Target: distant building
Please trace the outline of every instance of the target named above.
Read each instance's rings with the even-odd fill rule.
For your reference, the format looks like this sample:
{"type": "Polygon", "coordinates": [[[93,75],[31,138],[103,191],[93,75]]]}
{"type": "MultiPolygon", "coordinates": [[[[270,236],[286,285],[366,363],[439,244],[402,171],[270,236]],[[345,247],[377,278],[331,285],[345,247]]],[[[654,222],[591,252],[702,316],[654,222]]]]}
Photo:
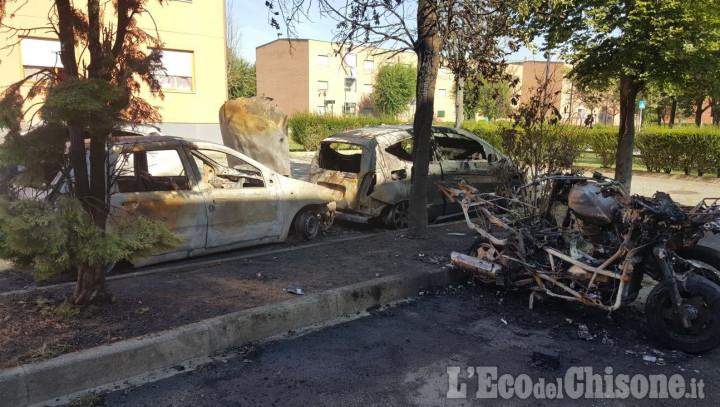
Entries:
{"type": "MultiPolygon", "coordinates": [[[[167,72],[161,78],[165,100],[151,97],[146,88],[141,96],[152,105],[159,106],[163,121],[160,125],[164,133],[187,137],[221,141],[219,126],[218,110],[227,98],[227,80],[225,56],[225,4],[221,1],[185,1],[170,1],[161,5],[156,2],[148,2],[147,7],[152,17],[145,16],[139,20],[139,26],[154,34],[156,29],[161,40],[165,44],[163,61],[167,72]]],[[[0,36],[0,48],[4,50],[0,56],[0,90],[43,68],[63,69],[59,56],[59,40],[51,30],[40,28],[48,25],[47,19],[53,3],[49,0],[28,0],[24,2],[6,3],[7,13],[3,20],[5,24],[27,30],[0,36]],[[24,3],[19,13],[14,13],[14,8],[24,3]]],[[[83,56],[82,50],[78,49],[77,56],[83,56]]],[[[75,2],[76,7],[82,3],[75,2]]]]}
{"type": "Polygon", "coordinates": [[[588,115],[592,115],[594,123],[617,124],[619,117],[619,110],[615,113],[609,110],[605,113],[602,107],[590,109],[583,100],[583,95],[575,88],[573,83],[565,76],[572,69],[572,65],[561,62],[535,61],[509,62],[507,71],[520,80],[516,88],[516,93],[519,97],[519,103],[523,104],[528,102],[535,92],[546,92],[548,100],[559,112],[563,121],[578,125],[584,125],[588,115]],[[542,87],[547,78],[548,85],[547,90],[542,87]]]}
{"type": "MultiPolygon", "coordinates": [[[[388,50],[365,47],[358,47],[351,52],[336,54],[338,45],[330,42],[304,39],[278,39],[256,48],[257,95],[271,98],[278,107],[290,115],[297,112],[310,112],[322,114],[373,114],[373,108],[370,99],[376,74],[381,65],[391,63],[400,63],[417,67],[417,55],[412,52],[405,52],[392,56],[388,50]]],[[[436,84],[434,108],[436,120],[451,122],[455,120],[453,83],[453,77],[447,68],[440,68],[436,84]]],[[[414,105],[410,104],[404,115],[408,119],[414,115],[414,105]]]]}

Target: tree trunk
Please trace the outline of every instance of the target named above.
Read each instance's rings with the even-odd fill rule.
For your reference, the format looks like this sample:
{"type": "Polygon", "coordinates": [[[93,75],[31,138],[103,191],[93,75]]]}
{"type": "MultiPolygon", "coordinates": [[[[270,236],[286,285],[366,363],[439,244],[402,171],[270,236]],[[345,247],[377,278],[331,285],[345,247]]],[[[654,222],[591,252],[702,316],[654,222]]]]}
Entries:
{"type": "MultiPolygon", "coordinates": [[[[69,154],[70,163],[74,176],[73,192],[93,220],[94,224],[104,231],[109,210],[107,192],[105,167],[106,157],[105,134],[91,136],[90,149],[90,167],[89,172],[84,128],[79,123],[69,122],[67,126],[70,143],[69,154]]],[[[70,0],[55,0],[58,17],[58,34],[61,50],[60,58],[63,64],[67,80],[77,80],[79,76],[75,51],[75,27],[77,17],[70,0]]],[[[111,295],[106,285],[104,268],[100,265],[78,264],[77,269],[78,276],[72,300],[76,305],[105,304],[111,301],[111,295]]],[[[88,69],[88,77],[109,79],[109,70],[103,71],[104,57],[100,40],[100,19],[101,13],[99,0],[88,0],[88,39],[90,58],[88,69]]],[[[125,27],[119,27],[118,41],[124,43],[125,27]]],[[[126,4],[126,0],[120,0],[121,4],[126,4]]],[[[118,11],[127,14],[126,9],[118,11]]]]}
{"type": "Polygon", "coordinates": [[[710,107],[711,105],[711,110],[712,124],[717,126],[720,122],[720,111],[718,111],[719,106],[718,105],[718,101],[712,98],[711,102],[710,107]]]}
{"type": "Polygon", "coordinates": [[[673,95],[672,100],[670,113],[669,124],[670,129],[674,126],[676,117],[677,107],[677,101],[675,97],[673,95]]]}
{"type": "Polygon", "coordinates": [[[620,125],[618,139],[618,149],[616,159],[616,167],[615,176],[616,180],[622,183],[629,191],[631,186],[632,172],[632,166],[635,131],[635,119],[634,115],[636,99],[638,93],[643,84],[636,77],[623,75],[620,80],[620,125]]]}
{"type": "Polygon", "coordinates": [[[657,120],[657,125],[660,126],[661,126],[663,122],[664,112],[664,108],[662,107],[658,107],[656,108],[657,120]]]}
{"type": "Polygon", "coordinates": [[[103,267],[98,265],[91,265],[83,263],[77,266],[78,276],[72,300],[73,304],[80,305],[102,305],[112,302],[112,296],[105,279],[105,271],[103,267]]]}
{"type": "Polygon", "coordinates": [[[417,104],[413,127],[413,162],[408,227],[407,236],[416,238],[425,237],[427,226],[427,181],[430,153],[430,141],[434,108],[434,94],[440,58],[440,43],[436,6],[432,0],[418,0],[418,39],[415,45],[415,50],[418,56],[417,104]]]}
{"type": "Polygon", "coordinates": [[[459,129],[461,128],[464,120],[464,99],[465,77],[461,76],[456,76],[456,81],[455,104],[455,127],[459,129]]]}
{"type": "Polygon", "coordinates": [[[696,100],[695,119],[695,123],[698,128],[702,125],[702,116],[706,108],[704,110],[703,106],[704,98],[700,98],[696,100]]]}

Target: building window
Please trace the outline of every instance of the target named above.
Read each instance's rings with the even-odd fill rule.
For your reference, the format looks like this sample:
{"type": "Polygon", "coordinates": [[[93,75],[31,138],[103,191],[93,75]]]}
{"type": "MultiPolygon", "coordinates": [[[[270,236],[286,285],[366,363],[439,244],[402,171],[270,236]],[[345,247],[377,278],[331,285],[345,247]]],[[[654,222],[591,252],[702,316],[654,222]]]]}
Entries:
{"type": "Polygon", "coordinates": [[[344,58],[345,65],[349,67],[356,67],[357,65],[357,54],[355,53],[347,53],[344,58]]]}
{"type": "Polygon", "coordinates": [[[440,118],[444,118],[445,116],[445,111],[443,110],[439,110],[437,114],[437,117],[440,118]]]}
{"type": "Polygon", "coordinates": [[[356,114],[356,112],[357,106],[355,102],[345,102],[345,103],[343,107],[343,113],[346,114],[356,114]]]}
{"type": "Polygon", "coordinates": [[[162,50],[162,64],[165,70],[156,72],[155,77],[162,89],[184,91],[193,91],[193,52],[162,50]]]}
{"type": "Polygon", "coordinates": [[[363,109],[363,115],[368,116],[372,115],[373,111],[372,108],[366,107],[364,108],[363,109]]]}
{"type": "Polygon", "coordinates": [[[35,82],[42,81],[42,74],[38,74],[45,69],[49,69],[53,71],[62,79],[65,73],[60,57],[60,42],[56,40],[48,40],[40,39],[24,38],[20,41],[23,70],[23,74],[27,77],[32,77],[30,80],[35,82]]]}
{"type": "Polygon", "coordinates": [[[367,84],[363,85],[363,93],[366,94],[372,94],[373,90],[373,88],[371,84],[367,84]]]}
{"type": "Polygon", "coordinates": [[[355,92],[356,90],[356,78],[346,77],[345,80],[345,91],[348,92],[355,92]]]}
{"type": "Polygon", "coordinates": [[[328,81],[318,81],[317,85],[317,89],[320,91],[321,90],[328,90],[328,81]]]}
{"type": "Polygon", "coordinates": [[[447,94],[446,89],[439,89],[438,92],[438,97],[441,98],[445,98],[447,94]]]}
{"type": "Polygon", "coordinates": [[[445,68],[440,68],[439,71],[439,75],[442,76],[447,76],[447,69],[445,68]]]}
{"type": "Polygon", "coordinates": [[[318,55],[317,58],[317,65],[325,66],[329,66],[329,57],[326,55],[318,55]]]}
{"type": "Polygon", "coordinates": [[[364,69],[368,71],[372,71],[374,68],[374,61],[372,60],[365,60],[364,63],[364,69]]]}

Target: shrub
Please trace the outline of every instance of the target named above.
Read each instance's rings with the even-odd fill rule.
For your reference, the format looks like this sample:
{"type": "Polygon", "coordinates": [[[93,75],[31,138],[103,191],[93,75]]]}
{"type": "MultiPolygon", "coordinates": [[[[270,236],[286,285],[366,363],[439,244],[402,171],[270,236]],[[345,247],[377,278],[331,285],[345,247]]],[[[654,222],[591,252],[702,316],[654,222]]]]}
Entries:
{"type": "Polygon", "coordinates": [[[616,159],[618,143],[618,129],[614,127],[600,127],[592,129],[587,129],[587,134],[585,137],[585,147],[590,149],[601,158],[602,166],[609,168],[615,163],[616,159]]]}
{"type": "Polygon", "coordinates": [[[466,130],[474,134],[483,139],[499,150],[503,152],[503,139],[502,135],[503,131],[511,126],[510,122],[502,121],[504,122],[470,121],[464,121],[462,127],[466,130]]]}
{"type": "Polygon", "coordinates": [[[126,215],[113,216],[108,219],[108,231],[104,232],[94,224],[77,199],[63,196],[53,203],[45,201],[21,199],[15,200],[0,199],[0,258],[11,260],[15,265],[32,268],[33,277],[37,280],[43,280],[65,271],[78,264],[102,265],[106,263],[146,256],[158,251],[174,247],[183,242],[183,238],[170,232],[166,225],[143,218],[126,215]]]}
{"type": "Polygon", "coordinates": [[[689,175],[694,169],[701,177],[704,173],[714,170],[720,170],[720,130],[715,127],[702,127],[683,126],[670,129],[665,127],[647,127],[636,137],[636,146],[640,151],[648,171],[662,171],[669,173],[673,170],[680,170],[689,175]]]}

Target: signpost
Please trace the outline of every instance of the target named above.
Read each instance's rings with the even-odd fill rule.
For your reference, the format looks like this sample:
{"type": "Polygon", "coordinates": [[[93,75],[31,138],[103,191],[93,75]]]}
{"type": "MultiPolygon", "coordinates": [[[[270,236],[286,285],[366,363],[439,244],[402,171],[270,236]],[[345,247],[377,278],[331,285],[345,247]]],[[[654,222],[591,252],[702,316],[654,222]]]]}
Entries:
{"type": "Polygon", "coordinates": [[[638,128],[638,132],[639,132],[642,126],[644,117],[644,110],[646,107],[646,101],[642,100],[638,102],[638,107],[640,110],[640,119],[638,128]]]}

